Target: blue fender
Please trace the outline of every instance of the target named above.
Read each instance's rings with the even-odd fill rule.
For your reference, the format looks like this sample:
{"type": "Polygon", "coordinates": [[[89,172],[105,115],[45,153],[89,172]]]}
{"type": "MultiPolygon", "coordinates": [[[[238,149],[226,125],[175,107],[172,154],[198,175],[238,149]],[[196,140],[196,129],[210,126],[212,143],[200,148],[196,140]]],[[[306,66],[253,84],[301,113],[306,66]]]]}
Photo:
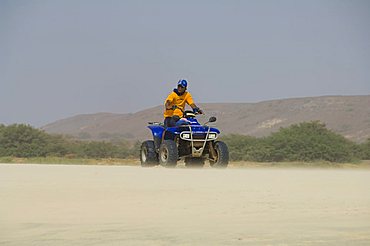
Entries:
{"type": "Polygon", "coordinates": [[[149,125],[148,127],[152,132],[153,137],[156,138],[162,139],[162,136],[165,129],[163,126],[153,125],[149,125]]]}

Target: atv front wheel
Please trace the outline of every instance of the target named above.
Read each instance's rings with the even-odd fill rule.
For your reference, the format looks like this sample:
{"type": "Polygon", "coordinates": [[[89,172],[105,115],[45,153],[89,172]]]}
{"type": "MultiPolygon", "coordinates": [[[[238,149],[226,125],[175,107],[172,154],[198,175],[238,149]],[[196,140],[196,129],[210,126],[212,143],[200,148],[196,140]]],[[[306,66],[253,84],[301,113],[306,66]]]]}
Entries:
{"type": "Polygon", "coordinates": [[[158,165],[158,157],[156,151],[155,153],[155,148],[154,141],[152,140],[148,140],[144,142],[143,142],[141,146],[140,155],[141,166],[144,167],[149,167],[153,166],[158,165]]]}
{"type": "Polygon", "coordinates": [[[176,144],[175,141],[171,140],[164,140],[159,149],[159,162],[162,166],[167,167],[174,167],[177,165],[178,155],[178,149],[176,144]]]}
{"type": "Polygon", "coordinates": [[[227,145],[224,142],[220,141],[216,141],[214,145],[214,149],[216,153],[216,156],[214,156],[214,160],[212,161],[210,161],[210,165],[215,168],[226,168],[229,162],[229,153],[227,145]]]}

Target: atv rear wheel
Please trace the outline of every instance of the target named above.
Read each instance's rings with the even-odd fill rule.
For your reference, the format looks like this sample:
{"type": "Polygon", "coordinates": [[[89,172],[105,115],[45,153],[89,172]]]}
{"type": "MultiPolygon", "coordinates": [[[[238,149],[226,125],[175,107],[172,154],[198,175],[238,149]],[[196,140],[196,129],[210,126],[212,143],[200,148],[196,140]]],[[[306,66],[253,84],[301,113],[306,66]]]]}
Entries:
{"type": "Polygon", "coordinates": [[[216,154],[216,156],[214,156],[214,160],[212,161],[210,161],[210,165],[215,168],[226,168],[229,162],[229,153],[227,145],[223,142],[222,141],[218,141],[214,143],[214,147],[216,154]]]}
{"type": "Polygon", "coordinates": [[[204,159],[202,158],[186,157],[185,160],[185,166],[191,168],[196,168],[194,167],[202,168],[204,165],[204,159]]]}
{"type": "Polygon", "coordinates": [[[155,153],[155,148],[154,141],[152,140],[148,140],[144,142],[143,142],[141,146],[140,152],[140,156],[141,166],[144,167],[149,167],[153,166],[158,165],[158,157],[156,151],[155,153]]]}
{"type": "Polygon", "coordinates": [[[175,141],[171,140],[164,140],[159,149],[159,162],[162,166],[167,167],[174,167],[177,165],[178,155],[178,149],[176,144],[175,141]]]}

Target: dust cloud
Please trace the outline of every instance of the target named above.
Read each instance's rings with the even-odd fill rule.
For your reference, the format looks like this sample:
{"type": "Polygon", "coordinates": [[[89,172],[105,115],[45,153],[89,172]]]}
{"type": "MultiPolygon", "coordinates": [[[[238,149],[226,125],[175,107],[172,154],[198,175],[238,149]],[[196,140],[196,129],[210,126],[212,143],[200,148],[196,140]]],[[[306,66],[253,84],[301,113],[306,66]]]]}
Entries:
{"type": "Polygon", "coordinates": [[[212,169],[184,169],[146,168],[121,166],[36,165],[26,164],[0,164],[0,245],[211,245],[359,245],[370,244],[370,170],[363,170],[237,169],[216,170],[212,169]]]}

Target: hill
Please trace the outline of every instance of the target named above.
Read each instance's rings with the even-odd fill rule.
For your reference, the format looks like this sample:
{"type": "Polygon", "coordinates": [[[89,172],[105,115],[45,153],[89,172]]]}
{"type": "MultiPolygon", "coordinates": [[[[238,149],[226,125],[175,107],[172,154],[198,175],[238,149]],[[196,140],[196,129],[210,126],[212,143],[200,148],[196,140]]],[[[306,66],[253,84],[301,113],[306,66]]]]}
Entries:
{"type": "MultiPolygon", "coordinates": [[[[216,126],[225,134],[234,133],[259,137],[266,136],[282,127],[286,127],[292,124],[308,121],[318,120],[326,124],[328,128],[354,141],[360,142],[370,138],[370,95],[363,96],[331,96],[296,98],[266,101],[255,103],[210,103],[198,104],[208,115],[199,117],[200,122],[205,122],[209,116],[217,116],[216,126]]],[[[158,106],[135,113],[127,114],[99,113],[79,115],[57,121],[43,126],[42,129],[49,133],[56,133],[72,135],[81,139],[99,139],[103,140],[121,138],[139,140],[150,138],[150,133],[146,126],[148,121],[162,121],[162,114],[163,106],[158,106]]]]}

